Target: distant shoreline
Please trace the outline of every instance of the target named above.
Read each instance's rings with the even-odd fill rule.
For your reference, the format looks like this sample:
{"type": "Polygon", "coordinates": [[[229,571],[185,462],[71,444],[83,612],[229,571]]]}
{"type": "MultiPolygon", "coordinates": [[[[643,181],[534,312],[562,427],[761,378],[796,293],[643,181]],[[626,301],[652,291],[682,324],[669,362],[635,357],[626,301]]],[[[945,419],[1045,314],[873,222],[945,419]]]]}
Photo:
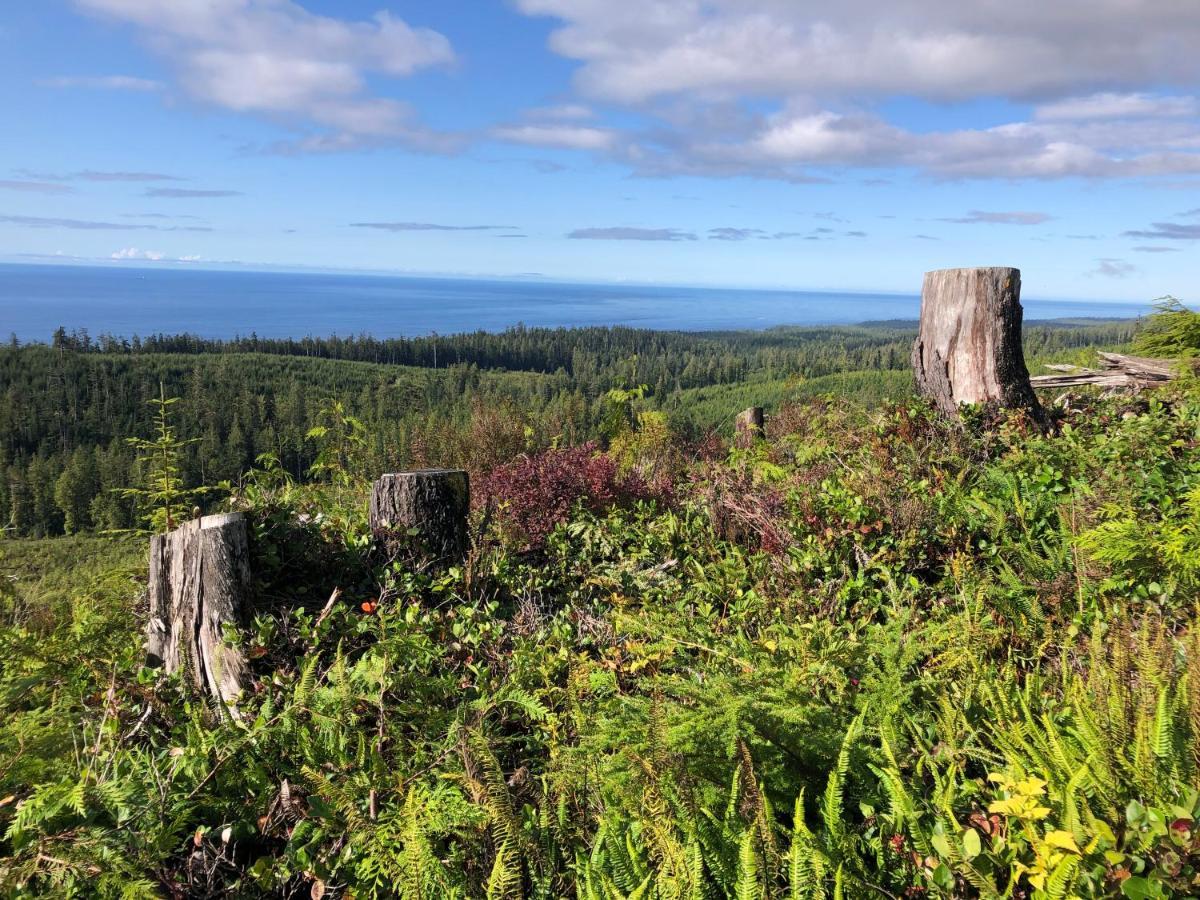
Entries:
{"type": "MultiPolygon", "coordinates": [[[[129,344],[134,341],[222,345],[222,352],[257,352],[249,348],[231,351],[231,346],[259,341],[265,345],[344,342],[351,344],[373,344],[406,343],[411,344],[456,343],[477,335],[498,338],[523,332],[534,336],[557,333],[634,332],[651,339],[660,335],[686,336],[699,341],[717,341],[793,333],[811,333],[824,338],[839,334],[851,335],[856,332],[917,332],[918,319],[900,319],[817,325],[781,324],[761,328],[705,330],[635,328],[622,325],[584,325],[551,327],[515,325],[496,331],[452,332],[428,335],[381,337],[369,334],[343,335],[334,334],[322,335],[312,334],[276,337],[251,333],[220,337],[211,337],[185,332],[177,333],[115,334],[61,326],[72,349],[83,349],[76,346],[85,334],[90,343],[89,352],[125,352],[119,349],[104,349],[100,343],[129,344]]],[[[1028,320],[1025,328],[1067,329],[1135,322],[1141,317],[1079,317],[1028,320]]],[[[19,341],[22,346],[52,346],[53,336],[19,341]]],[[[151,352],[170,352],[159,348],[151,352]]],[[[262,351],[277,354],[277,350],[262,351]]]]}
{"type": "MultiPolygon", "coordinates": [[[[915,294],[797,291],[575,283],[539,281],[351,276],[196,270],[119,269],[72,266],[0,264],[0,340],[12,332],[22,341],[45,341],[59,325],[86,329],[93,335],[193,334],[212,340],[245,335],[283,339],[319,335],[369,334],[381,339],[484,332],[499,333],[523,323],[528,328],[626,327],[659,331],[713,332],[752,331],[791,326],[843,326],[858,323],[916,321],[920,298],[915,294]]],[[[1026,321],[1131,319],[1152,311],[1151,302],[1025,299],[1026,321]]]]}

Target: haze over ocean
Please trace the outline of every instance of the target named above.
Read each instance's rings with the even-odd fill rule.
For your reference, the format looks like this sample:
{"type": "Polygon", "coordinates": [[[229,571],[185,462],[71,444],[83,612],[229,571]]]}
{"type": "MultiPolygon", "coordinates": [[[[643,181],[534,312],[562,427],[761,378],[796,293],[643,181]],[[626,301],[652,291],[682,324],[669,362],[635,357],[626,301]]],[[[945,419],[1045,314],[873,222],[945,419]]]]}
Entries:
{"type": "MultiPolygon", "coordinates": [[[[487,280],[343,274],[113,268],[39,265],[0,265],[0,336],[15,334],[21,341],[48,340],[56,327],[125,336],[185,332],[220,338],[256,333],[264,338],[366,334],[382,337],[503,329],[522,323],[531,327],[617,325],[676,330],[760,329],[780,325],[816,325],[917,318],[920,297],[913,295],[569,283],[538,280],[487,280]]],[[[1150,303],[1028,299],[1024,300],[1026,318],[1134,317],[1149,311],[1150,303]]]]}

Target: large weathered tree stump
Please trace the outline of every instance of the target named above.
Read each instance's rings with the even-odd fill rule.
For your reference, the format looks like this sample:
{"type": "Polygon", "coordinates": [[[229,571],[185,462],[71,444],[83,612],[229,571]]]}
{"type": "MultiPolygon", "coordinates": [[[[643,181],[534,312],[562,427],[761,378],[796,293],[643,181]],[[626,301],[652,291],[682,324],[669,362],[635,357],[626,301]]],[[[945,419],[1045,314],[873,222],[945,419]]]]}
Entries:
{"type": "Polygon", "coordinates": [[[466,471],[455,469],[425,469],[415,471],[385,474],[375,482],[370,501],[369,519],[371,528],[390,552],[395,553],[406,549],[428,562],[450,564],[460,561],[466,554],[468,547],[467,521],[470,504],[469,480],[466,471]]]}
{"type": "Polygon", "coordinates": [[[1020,270],[1004,267],[939,270],[926,273],[923,287],[919,331],[911,356],[918,392],[932,400],[941,411],[955,414],[961,404],[996,402],[1005,407],[1025,409],[1039,419],[1042,415],[1023,356],[1021,341],[1022,309],[1020,302],[1020,270]]]}
{"type": "Polygon", "coordinates": [[[193,520],[166,534],[151,537],[149,572],[150,615],[147,647],[148,665],[162,667],[169,673],[186,670],[193,686],[214,696],[226,710],[231,710],[247,680],[247,664],[240,650],[225,639],[225,628],[241,625],[249,599],[250,578],[246,522],[240,513],[207,516],[193,520]]]}
{"type": "Polygon", "coordinates": [[[753,446],[756,441],[764,435],[764,411],[762,407],[751,407],[739,413],[735,421],[735,430],[734,445],[740,449],[747,449],[753,446]]]}

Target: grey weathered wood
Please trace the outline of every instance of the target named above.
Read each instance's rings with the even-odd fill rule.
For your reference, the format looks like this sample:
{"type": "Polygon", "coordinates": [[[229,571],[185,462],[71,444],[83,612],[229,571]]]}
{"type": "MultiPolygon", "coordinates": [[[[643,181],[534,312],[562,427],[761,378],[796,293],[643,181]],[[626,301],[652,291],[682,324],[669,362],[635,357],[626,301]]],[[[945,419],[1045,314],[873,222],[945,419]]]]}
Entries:
{"type": "Polygon", "coordinates": [[[1138,357],[1106,352],[1099,352],[1099,369],[1093,369],[1063,364],[1049,365],[1045,367],[1059,374],[1035,377],[1030,380],[1035,388],[1057,388],[1075,386],[1092,386],[1108,388],[1113,390],[1149,388],[1163,384],[1178,377],[1180,363],[1175,360],[1138,357]]]}
{"type": "Polygon", "coordinates": [[[1020,302],[1020,270],[1007,267],[938,270],[926,273],[923,285],[919,332],[912,351],[912,362],[918,391],[946,413],[955,413],[961,404],[994,402],[1009,408],[1024,408],[1039,418],[1042,411],[1031,385],[1021,346],[1022,308],[1020,302]]]}
{"type": "Polygon", "coordinates": [[[751,407],[739,413],[735,421],[735,446],[741,449],[746,449],[753,446],[756,440],[763,436],[764,424],[764,411],[762,407],[751,407]]]}
{"type": "Polygon", "coordinates": [[[469,477],[465,471],[456,469],[425,469],[414,471],[384,474],[375,482],[370,501],[369,519],[371,528],[393,550],[406,545],[430,562],[454,563],[462,559],[468,550],[467,522],[470,505],[469,477]]]}
{"type": "Polygon", "coordinates": [[[208,516],[193,520],[166,534],[152,536],[149,563],[150,616],[148,625],[147,664],[162,667],[170,674],[185,669],[193,686],[217,698],[226,709],[232,710],[246,682],[249,670],[241,650],[225,640],[225,628],[241,625],[249,600],[250,578],[246,523],[241,513],[208,516]]]}

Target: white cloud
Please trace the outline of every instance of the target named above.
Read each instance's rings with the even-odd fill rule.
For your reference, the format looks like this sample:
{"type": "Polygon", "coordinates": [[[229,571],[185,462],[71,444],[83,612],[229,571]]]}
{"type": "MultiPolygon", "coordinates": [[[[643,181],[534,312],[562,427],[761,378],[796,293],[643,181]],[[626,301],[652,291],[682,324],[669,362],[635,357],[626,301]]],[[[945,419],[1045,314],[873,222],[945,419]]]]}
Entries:
{"type": "Polygon", "coordinates": [[[501,140],[517,143],[546,147],[598,151],[611,149],[615,144],[617,136],[615,132],[607,129],[563,124],[528,124],[496,128],[493,132],[493,136],[501,140]]]}
{"type": "Polygon", "coordinates": [[[1135,177],[1200,173],[1200,121],[1177,119],[1015,122],[990,128],[949,131],[913,131],[890,123],[872,114],[812,110],[793,102],[778,112],[752,121],[713,128],[703,123],[686,122],[679,128],[635,144],[613,133],[611,146],[620,150],[627,161],[645,174],[747,174],[796,180],[815,179],[820,170],[837,167],[878,168],[903,166],[940,179],[988,178],[1047,179],[1070,177],[1135,177]]]}
{"type": "Polygon", "coordinates": [[[1132,93],[1122,94],[1107,92],[1084,97],[1076,97],[1038,105],[1035,109],[1034,118],[1041,120],[1079,120],[1192,117],[1200,114],[1200,105],[1194,97],[1171,96],[1155,96],[1144,93],[1132,93]]]}
{"type": "MultiPolygon", "coordinates": [[[[593,126],[609,136],[583,149],[606,149],[641,174],[751,175],[800,181],[820,180],[829,169],[903,167],[942,179],[991,178],[1143,177],[1200,173],[1200,54],[1200,7],[1192,0],[1009,0],[1003,4],[937,0],[842,0],[835,4],[813,0],[514,0],[522,12],[556,18],[550,49],[580,63],[574,83],[582,100],[621,104],[652,122],[629,134],[593,126]],[[1031,106],[1028,115],[994,126],[938,132],[905,125],[875,112],[893,98],[938,103],[1004,99],[1031,106]]],[[[513,141],[533,136],[503,129],[496,135],[513,141]]]]}
{"type": "Polygon", "coordinates": [[[37,81],[38,86],[64,89],[71,88],[80,88],[106,90],[121,90],[139,92],[152,92],[162,90],[165,86],[159,81],[132,76],[114,75],[104,76],[61,76],[37,81]]]}
{"type": "Polygon", "coordinates": [[[162,252],[145,250],[134,247],[127,247],[113,252],[109,258],[115,261],[133,261],[191,263],[203,261],[199,255],[189,255],[177,257],[172,257],[162,252]]]}
{"type": "Polygon", "coordinates": [[[536,107],[527,111],[527,115],[532,118],[542,119],[574,121],[590,119],[594,116],[594,111],[588,106],[581,104],[566,103],[552,106],[536,107]]]}
{"type": "Polygon", "coordinates": [[[263,114],[306,126],[314,125],[331,131],[348,147],[356,138],[420,143],[422,128],[414,123],[411,110],[399,101],[371,96],[366,79],[371,72],[400,78],[427,67],[452,63],[455,57],[449,41],[437,31],[414,27],[384,11],[367,20],[354,22],[310,13],[292,0],[74,0],[84,10],[138,26],[149,45],[177,70],[180,86],[192,97],[232,111],[263,114]]]}
{"type": "Polygon", "coordinates": [[[161,261],[166,258],[166,254],[160,252],[144,250],[134,247],[128,247],[116,251],[112,253],[110,258],[114,260],[132,260],[161,261]]]}
{"type": "Polygon", "coordinates": [[[550,41],[554,51],[583,63],[576,82],[584,94],[627,103],[688,92],[789,96],[812,95],[849,97],[906,95],[938,100],[963,100],[986,94],[1024,99],[1055,98],[1104,90],[1138,90],[1149,84],[1193,83],[1200,75],[1200,15],[1193,0],[1013,0],[1003,3],[973,3],[960,0],[840,0],[836,5],[820,0],[653,0],[619,3],[608,0],[517,0],[518,7],[528,14],[553,16],[561,21],[550,41]]]}

